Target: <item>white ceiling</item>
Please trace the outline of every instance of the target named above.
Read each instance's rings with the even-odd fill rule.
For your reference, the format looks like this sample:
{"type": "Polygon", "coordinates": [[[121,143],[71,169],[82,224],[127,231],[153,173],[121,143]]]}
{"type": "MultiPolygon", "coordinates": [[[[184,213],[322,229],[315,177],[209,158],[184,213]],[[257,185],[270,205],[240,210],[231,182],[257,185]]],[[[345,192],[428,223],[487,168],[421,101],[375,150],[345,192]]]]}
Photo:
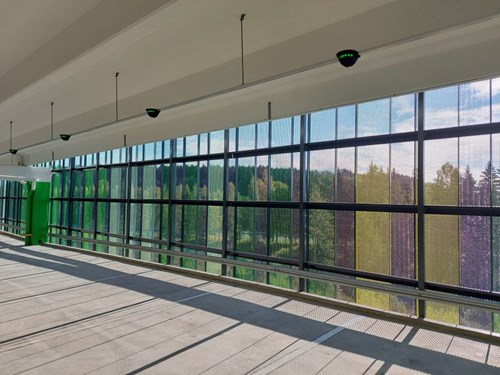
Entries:
{"type": "Polygon", "coordinates": [[[18,148],[25,164],[50,160],[52,152],[59,158],[123,146],[123,134],[129,145],[228,127],[266,119],[268,100],[273,104],[273,117],[285,116],[321,108],[388,96],[460,81],[500,75],[500,0],[209,0],[5,0],[0,3],[0,132],[0,163],[10,163],[9,146],[9,123],[13,121],[13,147],[18,148]],[[335,61],[336,51],[347,48],[358,49],[362,56],[354,67],[345,69],[335,61]],[[240,16],[246,14],[244,23],[245,85],[241,84],[240,16]],[[74,134],[69,142],[50,139],[50,104],[54,101],[54,134],[65,133],[74,134]],[[143,114],[148,106],[166,108],[155,121],[143,114]],[[115,121],[115,72],[121,73],[118,78],[119,122],[115,121]]]}

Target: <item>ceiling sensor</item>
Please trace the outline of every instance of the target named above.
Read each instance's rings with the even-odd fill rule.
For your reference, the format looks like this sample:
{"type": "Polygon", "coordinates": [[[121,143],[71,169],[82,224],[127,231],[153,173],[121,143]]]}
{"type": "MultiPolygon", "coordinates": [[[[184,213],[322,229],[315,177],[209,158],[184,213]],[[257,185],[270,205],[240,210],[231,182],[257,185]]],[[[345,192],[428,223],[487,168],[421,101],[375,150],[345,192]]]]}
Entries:
{"type": "Polygon", "coordinates": [[[64,141],[68,141],[70,139],[71,135],[72,134],[60,134],[60,138],[64,141]]]}
{"type": "Polygon", "coordinates": [[[357,61],[360,56],[357,50],[343,50],[339,51],[336,55],[339,60],[340,63],[345,67],[350,67],[354,65],[357,61]]]}
{"type": "Polygon", "coordinates": [[[154,118],[158,117],[160,110],[155,108],[147,108],[146,111],[149,117],[154,118]]]}

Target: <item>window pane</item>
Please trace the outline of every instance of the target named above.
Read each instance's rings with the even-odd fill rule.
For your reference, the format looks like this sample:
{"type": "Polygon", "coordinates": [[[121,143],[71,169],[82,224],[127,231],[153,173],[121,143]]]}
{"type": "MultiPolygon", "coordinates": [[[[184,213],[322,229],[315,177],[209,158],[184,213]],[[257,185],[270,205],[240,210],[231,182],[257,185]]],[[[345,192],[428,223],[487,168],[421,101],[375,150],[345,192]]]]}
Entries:
{"type": "Polygon", "coordinates": [[[385,134],[389,133],[389,116],[390,112],[389,107],[390,99],[383,99],[380,100],[364,103],[358,105],[358,137],[385,134]]]}
{"type": "Polygon", "coordinates": [[[425,144],[425,204],[450,205],[458,205],[458,158],[457,154],[458,148],[458,139],[451,139],[427,141],[425,144]]]}
{"type": "Polygon", "coordinates": [[[208,180],[209,184],[208,199],[213,200],[223,200],[223,179],[224,175],[223,164],[223,160],[212,160],[208,162],[209,164],[209,178],[208,180]]]}
{"type": "Polygon", "coordinates": [[[352,138],[356,137],[355,136],[356,107],[357,106],[353,105],[348,106],[337,108],[337,139],[352,138]]]}
{"type": "Polygon", "coordinates": [[[272,129],[272,141],[271,146],[274,147],[280,146],[284,146],[292,144],[292,128],[293,126],[292,122],[293,118],[284,118],[286,119],[273,120],[271,125],[272,129]]]}
{"type": "Polygon", "coordinates": [[[255,126],[256,125],[252,124],[251,125],[243,126],[238,129],[238,150],[240,151],[244,150],[255,149],[256,136],[255,131],[255,126]]]}
{"type": "Polygon", "coordinates": [[[415,176],[414,172],[415,168],[415,145],[412,141],[407,143],[401,143],[391,144],[391,188],[391,203],[396,204],[415,204],[415,176]]]}
{"type": "Polygon", "coordinates": [[[488,80],[463,84],[459,86],[460,104],[460,110],[459,117],[461,126],[466,125],[470,125],[481,124],[490,122],[490,81],[488,80]]]}
{"type": "Polygon", "coordinates": [[[460,149],[460,205],[469,206],[490,206],[490,185],[491,175],[490,152],[490,135],[482,135],[484,136],[464,137],[460,138],[459,151],[460,149]]]}
{"type": "Polygon", "coordinates": [[[312,151],[308,153],[309,161],[309,168],[308,172],[309,182],[309,186],[308,191],[309,195],[308,200],[314,202],[335,202],[335,150],[331,149],[330,150],[312,151]]]}
{"type": "Polygon", "coordinates": [[[424,129],[433,129],[458,126],[458,86],[453,86],[424,92],[424,129]]]}
{"type": "Polygon", "coordinates": [[[416,130],[415,100],[416,96],[415,94],[410,94],[397,97],[391,98],[391,133],[395,133],[408,132],[416,130]]]}
{"type": "Polygon", "coordinates": [[[198,135],[194,135],[186,137],[185,138],[185,145],[186,143],[185,150],[185,156],[188,156],[199,155],[198,146],[198,135]]]}
{"type": "Polygon", "coordinates": [[[270,143],[269,136],[269,122],[264,122],[256,125],[257,127],[257,147],[258,149],[267,148],[270,146],[269,141],[270,143]]]}
{"type": "Polygon", "coordinates": [[[355,172],[355,148],[343,148],[337,150],[337,201],[340,202],[354,202],[355,188],[354,180],[355,172]]]}
{"type": "Polygon", "coordinates": [[[291,195],[292,191],[292,171],[291,167],[293,154],[280,154],[271,156],[271,179],[270,194],[271,192],[270,200],[275,201],[291,201],[292,199],[291,195]]]}
{"type": "Polygon", "coordinates": [[[358,147],[358,166],[356,180],[356,201],[362,203],[389,203],[389,145],[374,145],[376,146],[358,147]]]}
{"type": "Polygon", "coordinates": [[[327,141],[335,139],[336,125],[336,110],[334,109],[327,110],[316,112],[310,114],[309,137],[309,142],[327,141]]]}
{"type": "Polygon", "coordinates": [[[496,79],[491,80],[492,90],[491,94],[492,98],[491,97],[492,105],[492,122],[500,122],[500,78],[496,78],[496,79]]]}
{"type": "Polygon", "coordinates": [[[298,260],[299,234],[299,212],[295,209],[270,208],[269,211],[269,255],[272,256],[282,258],[298,260]]]}
{"type": "Polygon", "coordinates": [[[223,153],[224,151],[224,130],[220,130],[220,131],[211,132],[210,135],[210,154],[223,153]]]}

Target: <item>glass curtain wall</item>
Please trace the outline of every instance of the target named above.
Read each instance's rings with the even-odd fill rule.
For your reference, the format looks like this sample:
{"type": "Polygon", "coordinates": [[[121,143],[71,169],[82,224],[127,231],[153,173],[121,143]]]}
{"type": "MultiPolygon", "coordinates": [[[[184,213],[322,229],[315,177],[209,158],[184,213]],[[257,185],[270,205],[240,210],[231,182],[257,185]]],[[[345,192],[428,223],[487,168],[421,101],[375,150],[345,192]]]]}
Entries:
{"type": "MultiPolygon", "coordinates": [[[[500,301],[500,82],[497,78],[324,110],[293,117],[82,156],[54,162],[53,170],[50,231],[54,242],[117,255],[189,268],[299,290],[405,314],[416,314],[449,323],[500,332],[500,316],[488,311],[442,303],[416,301],[412,298],[258,270],[251,266],[262,264],[317,273],[329,273],[347,279],[414,287],[500,301]],[[248,267],[221,267],[219,263],[189,258],[189,254],[231,258],[248,263],[248,267]],[[178,251],[179,257],[161,254],[162,248],[178,251]]],[[[10,198],[10,184],[2,183],[0,203],[4,220],[19,220],[10,207],[21,199],[21,189],[10,198]]]]}
{"type": "Polygon", "coordinates": [[[25,232],[26,222],[27,186],[17,181],[10,181],[0,180],[0,230],[13,233],[19,235],[23,235],[25,232]]]}

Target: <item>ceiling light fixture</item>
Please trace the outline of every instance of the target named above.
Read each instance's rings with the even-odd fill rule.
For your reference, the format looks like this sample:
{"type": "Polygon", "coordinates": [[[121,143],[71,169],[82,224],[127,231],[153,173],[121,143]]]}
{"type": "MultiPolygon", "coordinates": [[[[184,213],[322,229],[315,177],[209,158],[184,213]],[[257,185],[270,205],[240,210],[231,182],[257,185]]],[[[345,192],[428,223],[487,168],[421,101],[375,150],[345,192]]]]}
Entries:
{"type": "Polygon", "coordinates": [[[343,50],[339,51],[336,55],[340,63],[345,67],[350,67],[354,65],[357,61],[360,56],[359,52],[355,50],[349,49],[347,50],[343,50]]]}

